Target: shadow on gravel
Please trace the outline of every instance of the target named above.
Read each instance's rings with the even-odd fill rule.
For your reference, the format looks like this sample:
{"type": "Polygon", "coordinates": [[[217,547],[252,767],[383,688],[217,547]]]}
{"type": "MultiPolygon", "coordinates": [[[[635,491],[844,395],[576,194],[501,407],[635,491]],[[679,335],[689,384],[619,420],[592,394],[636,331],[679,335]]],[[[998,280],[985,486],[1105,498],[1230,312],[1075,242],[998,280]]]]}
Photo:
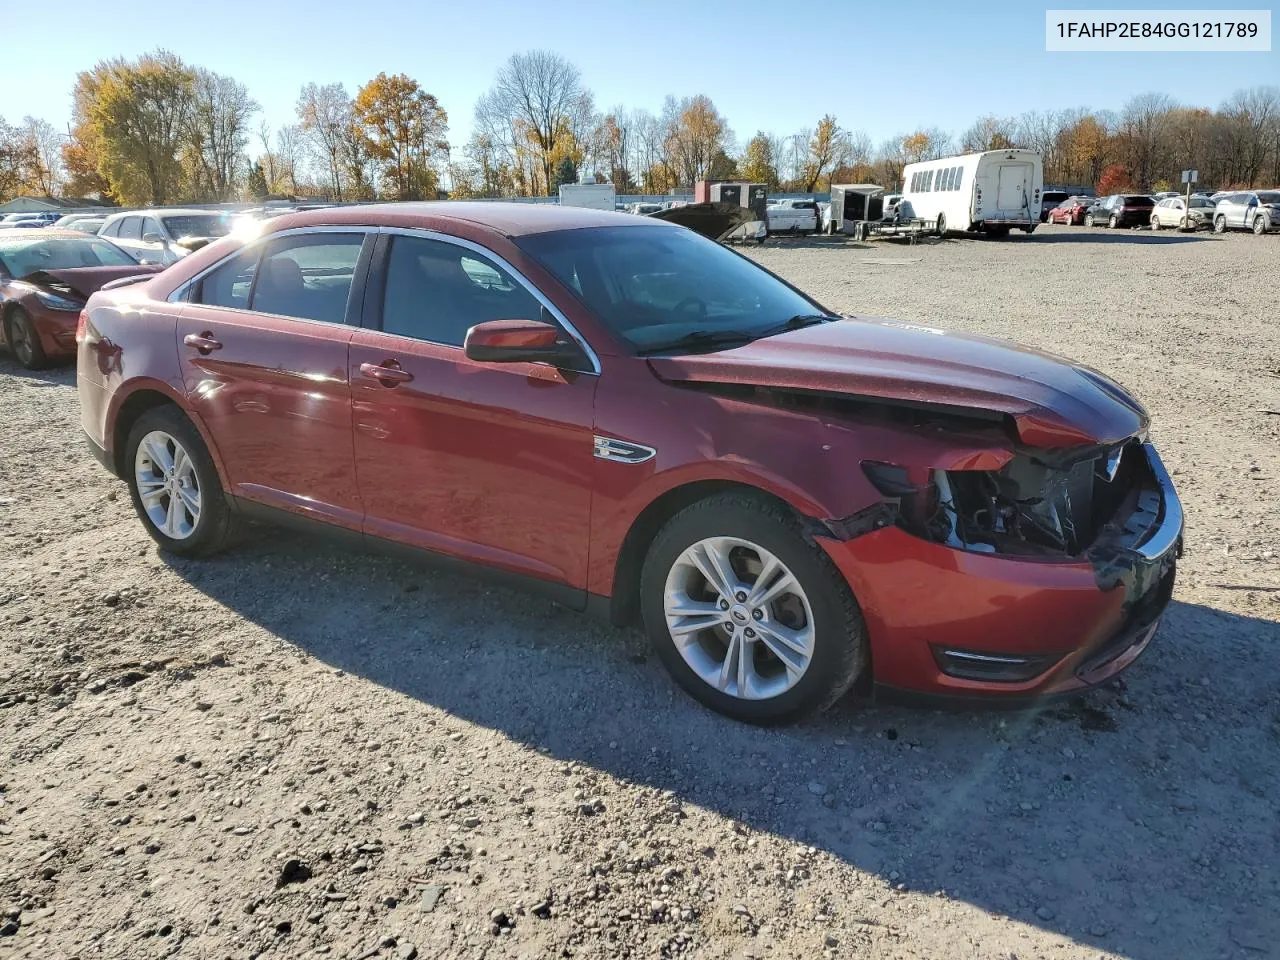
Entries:
{"type": "Polygon", "coordinates": [[[845,702],[815,721],[783,729],[755,729],[703,711],[671,683],[638,631],[616,631],[545,601],[384,558],[347,554],[301,535],[273,531],[212,562],[166,561],[197,589],[320,660],[550,754],[658,789],[737,821],[823,850],[895,884],[948,897],[1134,960],[1265,955],[1280,939],[1272,907],[1280,890],[1280,710],[1274,693],[1280,686],[1280,624],[1175,602],[1154,645],[1123,681],[1081,700],[1028,713],[938,713],[845,702]]]}
{"type": "Polygon", "coordinates": [[[1211,242],[1221,242],[1211,235],[1189,234],[1173,232],[1128,229],[1111,232],[1104,232],[1086,229],[1080,232],[1064,233],[1038,233],[1023,239],[1022,242],[1039,244],[1076,243],[1159,245],[1211,242]]]}
{"type": "Polygon", "coordinates": [[[6,348],[0,347],[0,374],[20,379],[29,380],[38,386],[60,386],[75,385],[76,370],[74,362],[54,366],[41,370],[32,371],[21,366],[6,352],[6,348]]]}

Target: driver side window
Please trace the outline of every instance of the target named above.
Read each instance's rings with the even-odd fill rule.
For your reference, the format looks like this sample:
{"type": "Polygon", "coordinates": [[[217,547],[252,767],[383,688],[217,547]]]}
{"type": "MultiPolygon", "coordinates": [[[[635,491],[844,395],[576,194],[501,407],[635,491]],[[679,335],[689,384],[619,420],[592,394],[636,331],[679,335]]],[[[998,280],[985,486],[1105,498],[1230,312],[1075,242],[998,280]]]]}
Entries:
{"type": "Polygon", "coordinates": [[[384,332],[439,344],[462,347],[468,328],[489,320],[541,319],[542,305],[527,289],[494,262],[471,249],[452,243],[420,237],[398,235],[392,236],[386,269],[381,328],[384,332]]]}

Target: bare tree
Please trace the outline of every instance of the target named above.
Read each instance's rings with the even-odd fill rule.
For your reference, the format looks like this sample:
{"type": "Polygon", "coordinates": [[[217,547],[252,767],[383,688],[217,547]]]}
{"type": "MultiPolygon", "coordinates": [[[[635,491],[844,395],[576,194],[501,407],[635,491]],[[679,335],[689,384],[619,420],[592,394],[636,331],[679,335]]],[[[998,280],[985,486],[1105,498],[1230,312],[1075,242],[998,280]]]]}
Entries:
{"type": "Polygon", "coordinates": [[[1123,107],[1120,120],[1121,134],[1127,154],[1129,172],[1138,189],[1148,189],[1164,166],[1167,155],[1168,131],[1168,119],[1177,104],[1167,95],[1153,92],[1132,97],[1123,107]]]}
{"type": "Polygon", "coordinates": [[[514,147],[519,145],[519,134],[526,136],[534,149],[541,187],[549,191],[553,182],[558,150],[563,149],[565,136],[576,136],[585,130],[584,113],[590,112],[590,95],[576,66],[560,55],[549,51],[536,50],[513,55],[498,71],[493,88],[477,103],[477,120],[484,113],[486,132],[493,133],[496,127],[507,126],[506,138],[514,147]]]}
{"type": "Polygon", "coordinates": [[[341,199],[343,195],[343,165],[342,160],[344,139],[351,122],[351,100],[341,82],[321,85],[309,83],[302,88],[297,105],[297,111],[302,132],[315,153],[326,166],[333,199],[341,199]]]}
{"type": "Polygon", "coordinates": [[[248,144],[248,119],[260,106],[250,97],[246,86],[232,78],[203,69],[195,69],[194,76],[192,107],[188,115],[187,145],[192,155],[192,161],[198,170],[201,189],[198,194],[208,193],[209,199],[224,201],[232,198],[237,177],[245,165],[244,151],[248,144]]]}
{"type": "Polygon", "coordinates": [[[1273,129],[1280,120],[1280,87],[1261,86],[1236,92],[1224,105],[1220,112],[1231,127],[1236,148],[1234,157],[1235,179],[1251,185],[1258,181],[1273,143],[1273,129]]]}
{"type": "Polygon", "coordinates": [[[46,196],[56,195],[63,181],[61,148],[64,138],[52,125],[43,119],[26,116],[19,135],[24,146],[27,159],[25,179],[27,188],[46,196]]]}

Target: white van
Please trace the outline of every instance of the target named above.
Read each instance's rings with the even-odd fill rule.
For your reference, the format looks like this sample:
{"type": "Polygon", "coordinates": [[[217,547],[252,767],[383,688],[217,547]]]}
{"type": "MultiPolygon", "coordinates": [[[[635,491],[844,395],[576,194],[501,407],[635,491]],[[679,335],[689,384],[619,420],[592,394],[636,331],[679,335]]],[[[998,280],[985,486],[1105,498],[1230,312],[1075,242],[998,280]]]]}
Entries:
{"type": "Polygon", "coordinates": [[[904,168],[903,206],[909,205],[912,216],[936,222],[939,236],[951,231],[973,231],[1005,236],[1013,226],[1031,234],[1040,222],[1043,169],[1042,156],[1035,151],[1011,149],[963,155],[910,164],[904,168]]]}

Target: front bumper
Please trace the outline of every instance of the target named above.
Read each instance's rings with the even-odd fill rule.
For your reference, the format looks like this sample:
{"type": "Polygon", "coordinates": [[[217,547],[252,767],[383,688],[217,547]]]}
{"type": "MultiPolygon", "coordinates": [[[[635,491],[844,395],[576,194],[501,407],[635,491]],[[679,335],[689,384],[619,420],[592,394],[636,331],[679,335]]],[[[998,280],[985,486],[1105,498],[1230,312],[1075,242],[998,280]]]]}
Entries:
{"type": "Polygon", "coordinates": [[[45,309],[32,309],[28,307],[45,354],[51,359],[56,358],[63,359],[76,356],[75,336],[79,313],[67,311],[57,311],[45,309]]]}
{"type": "Polygon", "coordinates": [[[868,631],[873,677],[877,687],[954,700],[985,698],[1013,703],[1082,690],[1112,678],[1133,663],[1149,645],[1171,595],[1182,540],[1183,516],[1180,502],[1155,449],[1145,445],[1152,481],[1139,495],[1138,506],[1123,524],[1112,524],[1083,557],[1061,561],[970,552],[923,540],[895,527],[886,527],[846,541],[818,540],[848,581],[862,608],[868,631]],[[1043,669],[1028,679],[1012,681],[963,678],[940,668],[938,651],[971,651],[993,659],[1042,658],[1043,669]]]}

